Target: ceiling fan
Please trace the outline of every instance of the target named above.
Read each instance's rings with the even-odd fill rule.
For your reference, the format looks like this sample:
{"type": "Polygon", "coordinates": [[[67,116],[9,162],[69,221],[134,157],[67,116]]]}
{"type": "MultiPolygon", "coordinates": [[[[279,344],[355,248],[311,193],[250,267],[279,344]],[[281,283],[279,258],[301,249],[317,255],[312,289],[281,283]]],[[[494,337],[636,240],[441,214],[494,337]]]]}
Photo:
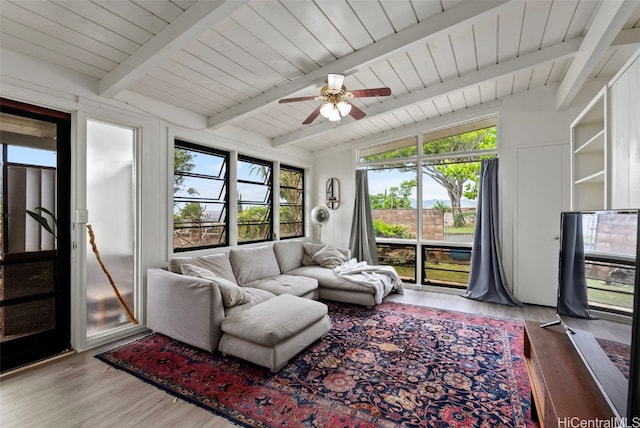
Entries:
{"type": "Polygon", "coordinates": [[[310,124],[319,114],[331,121],[339,122],[342,118],[349,114],[357,120],[362,118],[367,114],[360,109],[349,102],[348,99],[352,98],[373,97],[387,96],[391,95],[391,90],[387,87],[368,89],[361,89],[350,91],[349,92],[343,84],[344,76],[340,74],[328,74],[327,80],[321,89],[319,96],[311,96],[280,99],[278,103],[284,103],[313,100],[325,100],[324,104],[318,106],[306,119],[302,124],[310,124]]]}

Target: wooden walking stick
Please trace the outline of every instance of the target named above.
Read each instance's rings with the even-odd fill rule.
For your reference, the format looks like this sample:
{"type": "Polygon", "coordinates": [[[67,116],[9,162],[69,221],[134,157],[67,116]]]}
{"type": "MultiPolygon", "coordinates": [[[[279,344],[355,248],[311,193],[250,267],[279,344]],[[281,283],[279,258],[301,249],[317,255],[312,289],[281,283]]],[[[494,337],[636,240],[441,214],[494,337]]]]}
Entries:
{"type": "Polygon", "coordinates": [[[94,233],[90,224],[87,224],[86,228],[87,227],[90,239],[90,243],[93,251],[100,266],[107,277],[112,288],[119,302],[126,312],[130,320],[134,324],[138,324],[138,323],[135,317],[128,307],[126,303],[121,296],[110,274],[101,259],[99,252],[95,243],[95,237],[94,233]]]}

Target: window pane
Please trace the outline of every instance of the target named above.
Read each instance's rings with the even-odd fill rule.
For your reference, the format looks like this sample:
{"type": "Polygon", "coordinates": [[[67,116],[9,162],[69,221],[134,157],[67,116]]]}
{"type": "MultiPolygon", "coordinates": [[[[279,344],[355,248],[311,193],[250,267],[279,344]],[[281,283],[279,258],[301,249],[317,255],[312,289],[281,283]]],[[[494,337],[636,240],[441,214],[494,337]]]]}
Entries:
{"type": "Polygon", "coordinates": [[[417,155],[417,136],[407,138],[360,150],[360,155],[359,162],[373,162],[414,157],[417,155]]]}
{"type": "Polygon", "coordinates": [[[239,156],[238,163],[238,243],[245,243],[272,240],[272,211],[271,207],[272,201],[272,165],[265,161],[239,156]]]}
{"type": "Polygon", "coordinates": [[[423,165],[422,191],[423,209],[423,240],[438,240],[471,244],[473,239],[477,206],[478,185],[480,168],[480,160],[475,157],[470,159],[478,159],[464,162],[453,162],[449,163],[441,162],[434,164],[426,162],[423,165]]]}
{"type": "Polygon", "coordinates": [[[491,150],[496,148],[496,127],[493,125],[482,129],[459,132],[455,132],[456,128],[444,130],[439,132],[423,135],[423,154],[430,155],[453,154],[458,153],[473,152],[481,150],[491,150]]]}
{"type": "Polygon", "coordinates": [[[183,251],[227,245],[227,199],[228,177],[227,171],[228,159],[228,153],[195,145],[176,140],[174,154],[174,176],[173,241],[174,251],[183,251]]]}
{"type": "Polygon", "coordinates": [[[415,163],[387,164],[382,169],[371,169],[368,173],[369,192],[375,236],[379,238],[410,239],[417,239],[416,184],[416,168],[415,163]]]}
{"type": "Polygon", "coordinates": [[[402,244],[391,244],[377,243],[376,247],[379,261],[379,264],[393,266],[401,279],[405,282],[416,283],[416,244],[410,244],[406,245],[402,244]]]}
{"type": "Polygon", "coordinates": [[[600,309],[616,312],[630,314],[632,311],[636,270],[635,264],[637,229],[637,215],[634,210],[625,215],[621,212],[600,212],[591,214],[583,213],[582,219],[588,298],[589,304],[600,309]]]}
{"type": "Polygon", "coordinates": [[[462,288],[466,288],[468,283],[471,257],[471,249],[467,247],[452,247],[429,245],[423,245],[423,284],[447,285],[462,288]]]}
{"type": "Polygon", "coordinates": [[[280,238],[287,238],[300,237],[304,236],[304,195],[303,191],[304,185],[304,172],[303,170],[285,166],[280,166],[280,173],[280,238]]]}
{"type": "MultiPolygon", "coordinates": [[[[101,259],[117,287],[120,294],[130,310],[134,311],[134,284],[135,280],[134,267],[135,241],[135,133],[133,129],[87,120],[87,207],[89,211],[89,218],[95,237],[95,242],[101,259]]],[[[126,311],[120,304],[105,273],[92,250],[87,233],[87,335],[91,336],[125,324],[130,323],[126,311]]]]}

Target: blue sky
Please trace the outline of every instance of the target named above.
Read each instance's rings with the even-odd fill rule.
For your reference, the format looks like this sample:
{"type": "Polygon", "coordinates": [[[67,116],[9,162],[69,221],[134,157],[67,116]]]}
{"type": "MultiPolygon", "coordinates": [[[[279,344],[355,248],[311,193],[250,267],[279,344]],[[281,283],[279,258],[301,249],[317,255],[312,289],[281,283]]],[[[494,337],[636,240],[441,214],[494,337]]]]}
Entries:
{"type": "MultiPolygon", "coordinates": [[[[385,189],[395,186],[399,187],[401,182],[415,178],[415,173],[407,172],[401,172],[394,170],[388,170],[380,171],[370,170],[368,173],[369,189],[370,195],[384,193],[385,189]]],[[[446,190],[441,186],[428,177],[423,177],[423,192],[422,199],[427,200],[436,199],[448,201],[449,199],[446,190]]]]}
{"type": "Polygon", "coordinates": [[[55,167],[56,165],[56,152],[50,151],[42,150],[10,145],[8,148],[8,161],[15,163],[29,164],[42,166],[55,167]]]}

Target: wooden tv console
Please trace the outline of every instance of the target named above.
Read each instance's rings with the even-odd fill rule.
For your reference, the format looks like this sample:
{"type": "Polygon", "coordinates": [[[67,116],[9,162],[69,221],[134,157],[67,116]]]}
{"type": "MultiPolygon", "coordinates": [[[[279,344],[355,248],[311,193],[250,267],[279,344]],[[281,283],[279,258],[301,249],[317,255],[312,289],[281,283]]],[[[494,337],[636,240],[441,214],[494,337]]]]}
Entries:
{"type": "Polygon", "coordinates": [[[536,411],[541,428],[579,426],[583,425],[571,425],[571,421],[609,421],[613,420],[614,414],[564,330],[564,327],[559,325],[545,328],[540,328],[541,322],[525,321],[524,344],[524,353],[532,391],[532,418],[536,411]]]}

